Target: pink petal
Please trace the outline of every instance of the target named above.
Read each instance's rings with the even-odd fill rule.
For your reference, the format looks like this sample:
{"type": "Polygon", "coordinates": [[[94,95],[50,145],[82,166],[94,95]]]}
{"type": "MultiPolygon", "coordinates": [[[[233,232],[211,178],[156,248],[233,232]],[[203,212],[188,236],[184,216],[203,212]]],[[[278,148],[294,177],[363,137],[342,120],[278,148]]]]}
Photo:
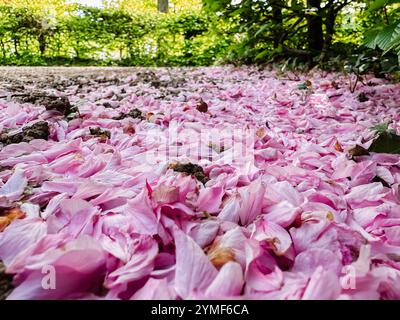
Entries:
{"type": "Polygon", "coordinates": [[[173,203],[179,201],[179,189],[175,187],[171,186],[159,185],[161,186],[156,187],[152,192],[152,199],[157,202],[162,204],[167,203],[173,203]]]}
{"type": "Polygon", "coordinates": [[[265,188],[262,183],[260,179],[251,183],[249,186],[240,188],[238,190],[240,194],[241,198],[241,205],[239,213],[240,220],[242,225],[246,225],[252,222],[261,212],[263,203],[263,199],[265,191],[265,188]]]}
{"type": "Polygon", "coordinates": [[[207,289],[217,275],[218,273],[214,266],[211,263],[200,247],[189,237],[182,232],[177,230],[175,233],[176,257],[175,286],[175,290],[180,297],[184,299],[197,292],[201,292],[207,289]]]}
{"type": "Polygon", "coordinates": [[[339,279],[337,275],[333,273],[329,270],[324,270],[323,266],[319,266],[312,275],[302,297],[303,300],[328,300],[337,299],[339,296],[341,291],[341,287],[339,279]]]}
{"type": "Polygon", "coordinates": [[[265,219],[274,223],[283,226],[281,227],[286,227],[292,224],[296,219],[302,211],[302,209],[298,207],[293,206],[292,204],[287,201],[282,201],[277,204],[271,206],[265,209],[264,211],[266,215],[265,219]]]}
{"type": "Polygon", "coordinates": [[[150,199],[149,200],[147,189],[142,189],[144,190],[133,199],[128,201],[123,212],[130,217],[137,233],[143,234],[152,235],[156,234],[158,229],[158,224],[156,216],[152,207],[150,199]]]}
{"type": "Polygon", "coordinates": [[[19,199],[24,192],[28,182],[24,175],[23,171],[19,169],[17,169],[4,185],[0,188],[0,200],[1,202],[6,201],[15,201],[19,199]]]}
{"type": "Polygon", "coordinates": [[[233,262],[229,262],[223,266],[216,277],[210,285],[205,292],[205,296],[209,298],[223,298],[237,296],[241,293],[244,283],[243,275],[243,271],[241,267],[238,263],[233,262]]]}
{"type": "Polygon", "coordinates": [[[263,219],[256,222],[255,226],[255,230],[251,237],[260,242],[267,241],[271,246],[276,255],[284,255],[289,249],[292,243],[291,237],[287,231],[279,225],[268,221],[263,219]]]}
{"type": "Polygon", "coordinates": [[[125,264],[109,274],[105,281],[105,286],[108,288],[112,288],[116,287],[120,285],[139,280],[148,276],[149,276],[154,267],[154,260],[158,252],[158,247],[156,242],[151,237],[147,236],[142,236],[137,239],[133,245],[132,255],[129,261],[125,264]]]}
{"type": "Polygon", "coordinates": [[[86,293],[89,290],[94,290],[100,286],[105,273],[105,256],[103,252],[93,239],[86,237],[77,239],[66,246],[64,251],[62,252],[51,262],[50,267],[54,268],[56,278],[55,289],[50,290],[43,288],[42,283],[44,276],[48,273],[47,269],[43,269],[46,265],[45,258],[44,262],[40,268],[28,269],[21,275],[22,281],[7,299],[14,300],[43,299],[67,299],[74,296],[86,293]]]}
{"type": "Polygon", "coordinates": [[[220,207],[222,202],[222,198],[224,194],[224,191],[222,187],[212,187],[210,188],[205,188],[201,190],[199,196],[198,200],[197,205],[198,210],[201,211],[207,212],[212,214],[220,211],[220,207]]]}
{"type": "Polygon", "coordinates": [[[233,195],[225,202],[223,207],[218,216],[219,219],[236,223],[238,222],[240,218],[239,213],[240,215],[240,197],[237,195],[233,195]]]}
{"type": "Polygon", "coordinates": [[[199,246],[203,248],[205,247],[214,241],[215,237],[216,237],[220,227],[218,222],[214,220],[209,220],[202,223],[198,224],[197,224],[190,230],[188,234],[199,246]]]}
{"type": "Polygon", "coordinates": [[[138,290],[131,298],[131,300],[172,300],[176,298],[176,294],[175,294],[173,289],[168,283],[166,279],[158,279],[150,278],[146,283],[144,287],[138,290]]]}
{"type": "Polygon", "coordinates": [[[45,236],[47,229],[46,223],[42,219],[36,218],[28,219],[16,220],[1,233],[0,234],[0,258],[7,267],[13,264],[16,258],[22,256],[27,253],[29,248],[36,244],[38,240],[45,236]]]}
{"type": "Polygon", "coordinates": [[[314,248],[310,249],[302,252],[296,256],[295,262],[291,272],[301,272],[309,276],[311,276],[315,269],[321,266],[325,271],[329,271],[335,274],[339,274],[341,270],[342,266],[340,259],[338,255],[326,249],[314,248]]]}

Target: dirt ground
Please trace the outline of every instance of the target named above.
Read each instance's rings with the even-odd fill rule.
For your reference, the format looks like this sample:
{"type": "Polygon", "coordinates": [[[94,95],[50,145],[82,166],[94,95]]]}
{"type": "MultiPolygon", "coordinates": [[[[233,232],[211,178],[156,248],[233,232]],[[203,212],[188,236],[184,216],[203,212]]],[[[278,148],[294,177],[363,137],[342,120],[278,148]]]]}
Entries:
{"type": "MultiPolygon", "coordinates": [[[[117,67],[0,67],[0,99],[9,98],[39,93],[47,95],[57,93],[65,96],[74,95],[84,99],[87,94],[100,87],[104,88],[108,86],[119,85],[129,76],[134,76],[134,80],[131,81],[129,85],[135,87],[139,84],[149,84],[150,87],[158,90],[157,94],[151,93],[155,99],[162,99],[175,96],[181,93],[181,89],[189,77],[193,77],[192,71],[196,68],[186,67],[164,68],[117,67]],[[162,76],[166,77],[168,80],[163,79],[162,76]]],[[[193,80],[198,80],[200,85],[203,81],[223,82],[223,79],[207,79],[200,68],[193,80]]],[[[144,95],[149,93],[140,86],[132,92],[138,95],[144,95]]]]}
{"type": "MultiPolygon", "coordinates": [[[[47,87],[61,85],[69,86],[75,84],[83,79],[104,80],[105,78],[117,81],[117,79],[123,79],[123,78],[136,73],[145,73],[149,74],[153,70],[160,69],[160,68],[121,67],[120,67],[0,67],[0,90],[14,89],[18,89],[19,86],[29,84],[36,85],[41,83],[43,87],[47,87]]],[[[161,68],[169,71],[173,74],[177,72],[183,73],[192,68],[161,68]]]]}
{"type": "Polygon", "coordinates": [[[128,75],[134,72],[145,69],[146,68],[134,67],[5,67],[0,66],[0,77],[1,81],[9,79],[13,79],[20,78],[20,80],[31,79],[36,79],[44,77],[68,77],[91,76],[99,76],[122,75],[128,75]]]}
{"type": "Polygon", "coordinates": [[[0,90],[11,91],[13,92],[23,90],[25,85],[38,85],[45,89],[51,87],[58,89],[62,89],[62,86],[68,86],[73,85],[85,78],[87,79],[106,78],[122,78],[140,70],[140,68],[106,67],[0,67],[0,90]]]}

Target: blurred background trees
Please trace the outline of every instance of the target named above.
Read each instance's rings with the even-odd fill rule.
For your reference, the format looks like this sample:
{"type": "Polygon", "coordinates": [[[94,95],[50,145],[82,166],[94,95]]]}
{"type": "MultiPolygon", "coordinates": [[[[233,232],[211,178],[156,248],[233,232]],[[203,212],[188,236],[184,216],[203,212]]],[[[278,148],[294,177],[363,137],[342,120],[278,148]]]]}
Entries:
{"type": "Polygon", "coordinates": [[[400,53],[400,0],[327,0],[151,0],[34,0],[0,0],[0,63],[19,65],[52,65],[56,64],[169,66],[178,65],[209,65],[219,63],[275,63],[285,67],[302,66],[311,67],[315,65],[329,69],[344,69],[349,66],[361,72],[372,70],[376,73],[397,70],[400,53]]]}

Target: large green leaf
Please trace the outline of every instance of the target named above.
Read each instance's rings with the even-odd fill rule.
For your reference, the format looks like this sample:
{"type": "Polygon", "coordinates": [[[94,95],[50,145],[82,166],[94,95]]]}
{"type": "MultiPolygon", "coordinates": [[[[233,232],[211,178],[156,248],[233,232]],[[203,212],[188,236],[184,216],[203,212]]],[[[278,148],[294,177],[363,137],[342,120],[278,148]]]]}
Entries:
{"type": "Polygon", "coordinates": [[[383,53],[383,54],[387,54],[386,53],[393,50],[398,56],[400,53],[400,37],[399,37],[395,39],[394,39],[386,49],[383,53]]]}
{"type": "Polygon", "coordinates": [[[385,45],[387,46],[381,48],[384,50],[384,54],[391,50],[399,51],[398,50],[397,48],[400,46],[400,22],[395,28],[393,31],[391,41],[385,45]]]}
{"type": "Polygon", "coordinates": [[[383,50],[387,50],[387,49],[390,45],[391,42],[393,38],[394,33],[397,27],[397,24],[392,24],[388,26],[387,26],[380,31],[377,36],[376,43],[380,49],[381,48],[383,50]]]}
{"type": "Polygon", "coordinates": [[[398,0],[375,0],[370,4],[369,9],[371,11],[377,10],[387,5],[393,4],[396,3],[400,3],[400,1],[398,0]]]}
{"type": "Polygon", "coordinates": [[[375,29],[366,33],[364,37],[364,45],[368,47],[368,48],[375,49],[377,45],[377,38],[380,31],[380,29],[375,29]]]}
{"type": "Polygon", "coordinates": [[[369,152],[384,153],[396,154],[400,154],[400,136],[397,135],[391,132],[381,132],[371,145],[368,150],[369,152]]]}
{"type": "Polygon", "coordinates": [[[379,9],[386,5],[388,1],[386,0],[376,0],[372,2],[369,7],[369,11],[370,9],[371,11],[379,9]]]}

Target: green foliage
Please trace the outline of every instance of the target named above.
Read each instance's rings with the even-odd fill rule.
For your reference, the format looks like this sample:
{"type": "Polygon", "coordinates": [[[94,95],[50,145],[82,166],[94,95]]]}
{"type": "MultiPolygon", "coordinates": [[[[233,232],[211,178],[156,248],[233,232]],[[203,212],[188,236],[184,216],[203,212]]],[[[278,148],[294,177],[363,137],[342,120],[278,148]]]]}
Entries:
{"type": "Polygon", "coordinates": [[[383,12],[384,20],[375,18],[373,28],[367,32],[364,38],[364,45],[373,49],[378,48],[382,50],[384,55],[391,51],[397,54],[400,60],[400,0],[374,0],[369,7],[368,11],[373,17],[372,13],[377,11],[383,12]]]}
{"type": "Polygon", "coordinates": [[[373,142],[367,151],[379,153],[400,154],[400,136],[393,132],[384,131],[384,132],[379,133],[377,137],[373,142]]]}
{"type": "Polygon", "coordinates": [[[385,54],[392,50],[400,57],[400,23],[394,22],[392,24],[372,30],[366,35],[365,40],[365,45],[370,48],[374,49],[378,47],[384,51],[383,54],[385,54]]]}
{"type": "Polygon", "coordinates": [[[392,129],[389,129],[389,125],[393,122],[388,122],[384,123],[381,123],[376,125],[369,129],[372,131],[373,131],[378,134],[385,132],[387,132],[391,133],[396,134],[396,131],[392,129]]]}
{"type": "Polygon", "coordinates": [[[390,54],[382,58],[381,53],[375,50],[370,49],[368,50],[357,50],[350,54],[343,60],[344,62],[343,69],[339,68],[346,72],[353,73],[359,75],[365,74],[371,72],[377,77],[383,77],[387,74],[399,71],[399,67],[396,62],[397,58],[395,55],[390,54]]]}
{"type": "Polygon", "coordinates": [[[70,7],[61,14],[55,15],[43,10],[33,10],[22,7],[0,6],[0,63],[10,65],[49,65],[56,64],[133,65],[153,66],[160,65],[210,65],[225,51],[228,44],[215,30],[214,20],[202,11],[183,11],[173,14],[153,14],[133,12],[112,7],[103,9],[83,6],[76,6],[70,7]]]}
{"type": "Polygon", "coordinates": [[[393,59],[393,54],[400,50],[400,26],[398,22],[399,7],[394,0],[357,1],[337,0],[328,1],[318,0],[298,0],[294,1],[274,0],[244,0],[240,1],[220,0],[203,0],[206,9],[222,18],[228,27],[226,32],[232,41],[225,61],[236,63],[261,63],[276,62],[282,69],[293,68],[309,68],[318,64],[322,69],[348,71],[360,74],[371,71],[380,76],[385,73],[395,71],[399,63],[393,59]],[[384,58],[380,58],[382,53],[387,54],[384,58]],[[367,48],[361,45],[367,44],[367,48]]]}
{"type": "Polygon", "coordinates": [[[370,128],[370,130],[371,130],[377,133],[382,133],[388,131],[389,131],[389,126],[391,122],[387,122],[389,123],[384,123],[376,125],[370,128]]]}
{"type": "Polygon", "coordinates": [[[379,124],[369,129],[376,133],[376,137],[371,145],[368,150],[368,151],[372,152],[383,153],[400,154],[400,136],[397,135],[395,129],[389,129],[390,122],[386,123],[379,124]]]}

